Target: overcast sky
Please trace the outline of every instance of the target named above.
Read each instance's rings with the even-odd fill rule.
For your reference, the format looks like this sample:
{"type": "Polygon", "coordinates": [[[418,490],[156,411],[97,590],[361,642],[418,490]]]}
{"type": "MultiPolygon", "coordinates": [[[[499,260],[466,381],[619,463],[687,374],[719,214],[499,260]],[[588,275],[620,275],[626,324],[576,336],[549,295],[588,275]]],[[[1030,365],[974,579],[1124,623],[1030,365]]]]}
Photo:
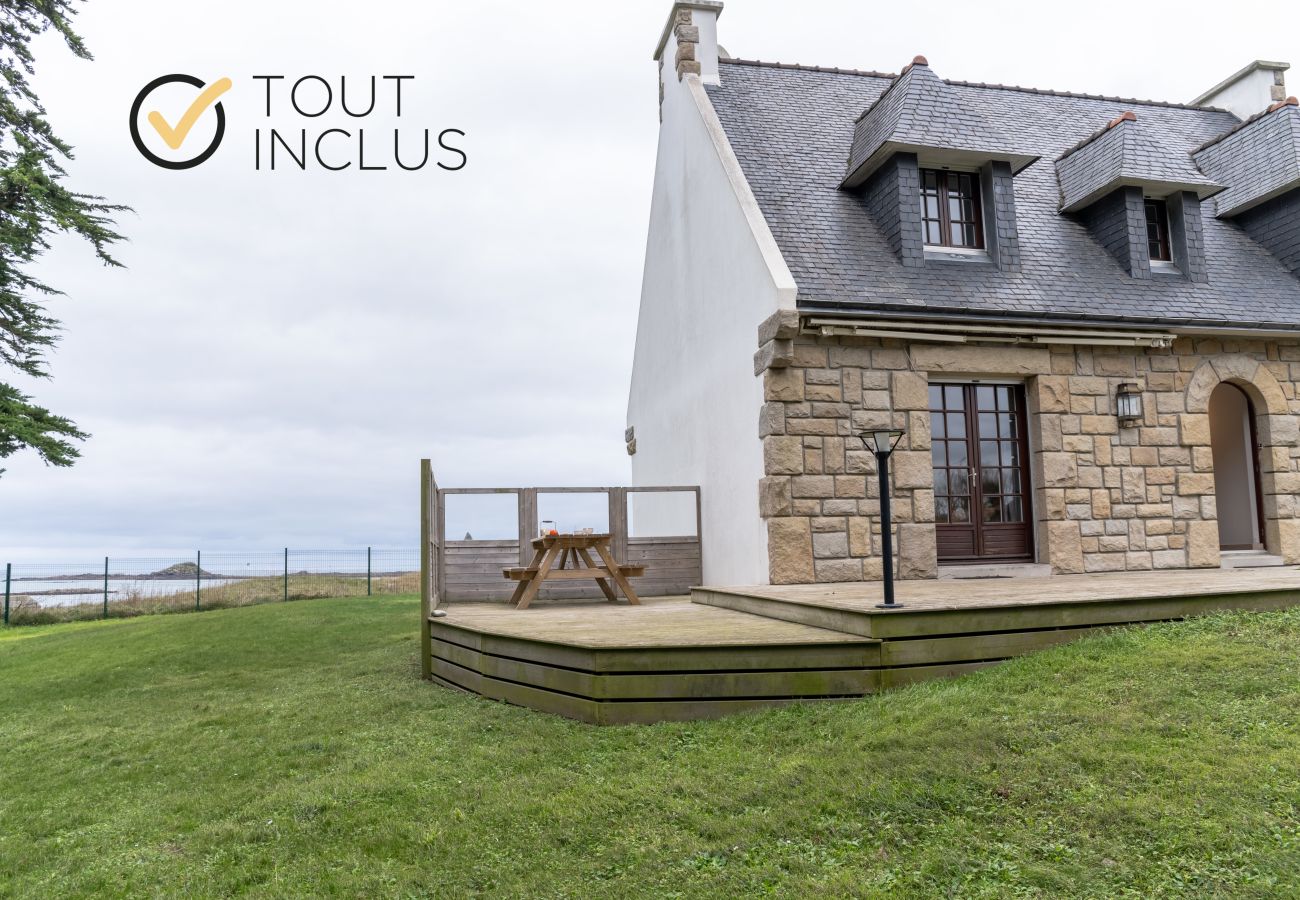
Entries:
{"type": "MultiPolygon", "coordinates": [[[[415,545],[418,458],[430,456],[443,486],[627,483],[622,435],[657,134],[655,67],[650,57],[670,6],[661,0],[598,4],[398,2],[371,6],[322,0],[90,1],[75,23],[97,59],[78,61],[54,38],[37,42],[38,88],[57,133],[77,147],[70,184],[135,208],[118,223],[130,240],[116,252],[126,269],[105,270],[82,243],[58,241],[39,273],[68,294],[50,305],[67,332],[51,362],[52,382],[13,381],[93,434],[74,469],[45,468],[31,453],[12,457],[0,482],[0,557],[16,560],[181,550],[415,545]],[[266,126],[259,74],[343,76],[366,93],[370,75],[409,75],[399,121],[385,92],[363,125],[381,163],[396,123],[415,149],[424,129],[460,128],[468,164],[461,171],[254,171],[252,129],[266,126]],[[148,81],[173,72],[234,80],[224,100],[227,137],[209,162],[184,172],[156,168],[135,151],[126,126],[132,99],[148,81]]],[[[895,4],[801,0],[731,0],[719,23],[720,42],[733,56],[894,71],[922,52],[941,77],[1186,101],[1251,60],[1300,58],[1300,3],[1090,3],[1085,6],[1010,2],[895,4]]],[[[339,111],[308,121],[277,111],[271,123],[291,130],[357,126],[339,111]]],[[[215,121],[211,113],[194,129],[196,142],[215,121]]]]}

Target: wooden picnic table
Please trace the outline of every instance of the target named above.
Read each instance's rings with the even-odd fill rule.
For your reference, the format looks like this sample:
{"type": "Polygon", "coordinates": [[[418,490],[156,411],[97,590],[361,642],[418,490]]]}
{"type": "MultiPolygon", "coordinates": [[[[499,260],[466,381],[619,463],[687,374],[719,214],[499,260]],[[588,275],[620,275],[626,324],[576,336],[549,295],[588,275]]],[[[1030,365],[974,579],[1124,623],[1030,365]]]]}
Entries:
{"type": "Polygon", "coordinates": [[[638,577],[644,574],[645,566],[620,565],[615,559],[610,546],[612,536],[608,533],[588,534],[575,533],[545,535],[533,540],[534,556],[529,566],[503,569],[504,578],[518,581],[510,602],[519,609],[526,609],[537,596],[543,583],[547,581],[594,579],[607,599],[616,603],[617,595],[608,582],[613,581],[632,605],[640,605],[640,600],[628,581],[628,577],[638,577]],[[600,565],[592,558],[593,550],[600,558],[600,565]]]}

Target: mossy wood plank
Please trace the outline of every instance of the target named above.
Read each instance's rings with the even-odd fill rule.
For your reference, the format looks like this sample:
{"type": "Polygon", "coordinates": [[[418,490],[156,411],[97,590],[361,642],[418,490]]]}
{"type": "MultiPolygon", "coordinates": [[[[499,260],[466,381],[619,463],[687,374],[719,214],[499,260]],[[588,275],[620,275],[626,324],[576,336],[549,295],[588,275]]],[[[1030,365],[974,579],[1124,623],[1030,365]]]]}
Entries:
{"type": "Polygon", "coordinates": [[[435,675],[456,685],[490,699],[501,700],[520,706],[557,714],[591,723],[599,723],[598,704],[591,700],[490,678],[435,657],[432,661],[435,675]]]}
{"type": "Polygon", "coordinates": [[[600,700],[760,697],[811,697],[866,694],[876,691],[879,679],[875,671],[863,669],[803,670],[791,671],[684,673],[660,672],[631,672],[623,674],[592,674],[487,655],[440,641],[434,641],[434,656],[487,676],[600,700]]]}
{"type": "Polygon", "coordinates": [[[819,670],[744,672],[719,672],[688,674],[654,673],[603,674],[596,677],[597,698],[607,700],[623,700],[769,698],[859,696],[877,691],[879,678],[877,670],[857,669],[819,670]]]}
{"type": "Polygon", "coordinates": [[[695,591],[695,602],[796,623],[882,639],[928,635],[956,635],[987,632],[1080,627],[1169,620],[1229,609],[1263,611],[1300,605],[1300,589],[1279,589],[1266,591],[1192,594],[1177,597],[1056,602],[1040,601],[1019,606],[980,607],[886,611],[869,608],[858,610],[709,590],[695,591]]]}
{"type": "Polygon", "coordinates": [[[1020,607],[887,613],[877,616],[869,614],[871,635],[880,638],[933,634],[957,634],[1043,628],[1064,628],[1162,621],[1233,609],[1262,611],[1285,608],[1300,604],[1300,592],[1290,591],[1218,594],[1157,599],[1074,602],[1054,604],[1040,603],[1020,607]]]}
{"type": "Polygon", "coordinates": [[[882,690],[887,690],[925,681],[955,677],[993,665],[998,665],[998,661],[982,661],[978,662],[951,663],[939,665],[921,666],[881,670],[882,690]]]}
{"type": "Polygon", "coordinates": [[[803,625],[867,637],[872,637],[869,617],[862,612],[802,603],[794,603],[778,599],[702,589],[692,591],[692,601],[700,604],[803,625]]]}
{"type": "Polygon", "coordinates": [[[881,644],[881,665],[887,667],[905,665],[934,664],[978,660],[995,660],[1021,655],[1065,643],[1095,632],[1104,625],[1080,628],[1021,632],[1006,632],[953,637],[888,640],[881,644]]]}
{"type": "Polygon", "coordinates": [[[771,645],[629,649],[593,649],[486,634],[469,628],[445,625],[447,618],[431,622],[432,637],[475,651],[519,660],[592,672],[687,672],[870,668],[880,665],[879,642],[862,640],[841,644],[817,644],[771,645]]]}
{"type": "Polygon", "coordinates": [[[585,671],[595,671],[594,654],[589,649],[546,642],[529,641],[478,632],[468,628],[438,626],[444,619],[434,623],[432,635],[434,639],[458,645],[477,652],[585,671]]]}
{"type": "Polygon", "coordinates": [[[440,628],[436,622],[431,627],[433,639],[475,652],[595,673],[632,673],[655,672],[684,673],[730,671],[869,669],[879,665],[879,643],[868,642],[839,645],[816,645],[695,648],[597,651],[509,639],[458,628],[440,628]]]}
{"type": "Polygon", "coordinates": [[[670,648],[611,650],[600,650],[595,653],[595,670],[602,672],[673,671],[683,672],[819,669],[873,668],[879,665],[879,642],[863,642],[838,645],[738,646],[702,648],[670,648]]]}

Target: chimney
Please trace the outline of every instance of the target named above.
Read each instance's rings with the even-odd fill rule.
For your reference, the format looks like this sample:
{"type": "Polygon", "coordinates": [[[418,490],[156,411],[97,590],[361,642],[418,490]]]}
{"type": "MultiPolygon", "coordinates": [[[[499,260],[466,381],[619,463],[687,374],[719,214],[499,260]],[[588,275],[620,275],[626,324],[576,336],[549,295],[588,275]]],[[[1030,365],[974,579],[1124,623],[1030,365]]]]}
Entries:
{"type": "Polygon", "coordinates": [[[1283,73],[1289,68],[1289,63],[1256,60],[1190,102],[1194,105],[1221,107],[1233,113],[1243,120],[1266,110],[1269,106],[1287,98],[1283,73]]]}
{"type": "Polygon", "coordinates": [[[673,4],[654,55],[661,68],[675,67],[677,80],[688,74],[697,74],[705,84],[719,84],[718,51],[716,23],[724,4],[718,0],[679,0],[673,4]]]}

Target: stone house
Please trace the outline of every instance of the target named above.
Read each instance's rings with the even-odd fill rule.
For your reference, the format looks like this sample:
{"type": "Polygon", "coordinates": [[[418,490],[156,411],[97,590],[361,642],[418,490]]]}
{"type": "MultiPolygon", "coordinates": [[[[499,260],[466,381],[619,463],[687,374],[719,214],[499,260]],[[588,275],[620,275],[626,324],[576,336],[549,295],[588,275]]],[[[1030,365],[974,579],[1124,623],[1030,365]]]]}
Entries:
{"type": "Polygon", "coordinates": [[[1255,62],[1189,103],[1161,102],[945,80],[919,55],[896,74],[731,59],[716,40],[720,2],[676,2],[657,46],[661,125],[626,434],[635,484],[696,483],[702,486],[706,584],[841,582],[878,579],[882,572],[875,462],[856,435],[875,426],[906,429],[891,465],[898,575],[903,578],[1018,572],[1082,573],[1300,562],[1300,419],[1300,106],[1284,92],[1285,63],[1255,62]]]}

